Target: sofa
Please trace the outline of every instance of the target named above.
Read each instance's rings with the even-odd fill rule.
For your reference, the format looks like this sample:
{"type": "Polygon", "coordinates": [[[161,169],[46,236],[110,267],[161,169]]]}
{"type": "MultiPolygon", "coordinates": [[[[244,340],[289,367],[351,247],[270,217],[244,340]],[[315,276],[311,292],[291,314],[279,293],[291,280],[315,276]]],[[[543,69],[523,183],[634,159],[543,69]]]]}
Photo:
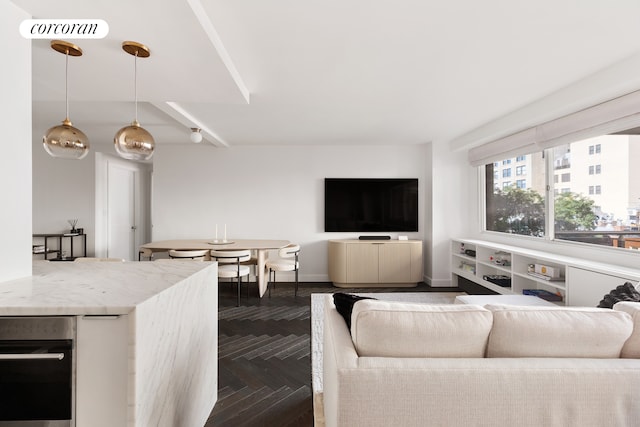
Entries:
{"type": "Polygon", "coordinates": [[[640,426],[640,303],[620,302],[613,309],[561,307],[532,307],[497,305],[480,306],[459,304],[443,305],[415,304],[362,299],[352,306],[351,330],[336,309],[330,294],[324,300],[323,391],[324,422],[327,427],[388,426],[536,426],[640,426]]]}

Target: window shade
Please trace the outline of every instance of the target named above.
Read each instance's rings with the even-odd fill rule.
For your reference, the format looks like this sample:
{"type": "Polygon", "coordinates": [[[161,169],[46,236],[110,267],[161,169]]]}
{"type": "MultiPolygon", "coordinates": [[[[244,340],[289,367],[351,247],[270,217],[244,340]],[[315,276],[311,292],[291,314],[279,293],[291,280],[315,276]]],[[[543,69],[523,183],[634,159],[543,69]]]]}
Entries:
{"type": "Polygon", "coordinates": [[[482,145],[469,150],[469,161],[474,166],[478,166],[518,155],[522,155],[587,138],[608,134],[640,126],[640,90],[631,93],[530,128],[514,134],[482,145]]]}
{"type": "Polygon", "coordinates": [[[496,161],[519,155],[529,154],[539,150],[536,144],[536,128],[530,128],[525,130],[494,141],[473,148],[469,150],[469,161],[474,166],[484,165],[496,161]]]}

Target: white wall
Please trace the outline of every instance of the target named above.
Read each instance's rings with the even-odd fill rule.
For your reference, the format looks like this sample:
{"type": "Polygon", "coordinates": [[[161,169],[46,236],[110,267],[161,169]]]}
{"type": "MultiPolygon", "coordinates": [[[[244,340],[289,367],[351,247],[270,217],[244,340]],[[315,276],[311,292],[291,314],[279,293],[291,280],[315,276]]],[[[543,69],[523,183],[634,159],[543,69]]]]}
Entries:
{"type": "Polygon", "coordinates": [[[0,249],[0,282],[31,275],[31,229],[32,225],[31,174],[31,128],[32,124],[31,107],[31,41],[21,37],[18,30],[21,21],[32,17],[9,2],[0,2],[0,45],[4,58],[0,82],[2,97],[0,104],[0,117],[2,117],[3,133],[0,139],[0,178],[0,193],[2,204],[0,211],[0,222],[3,228],[0,249]]]}
{"type": "MultiPolygon", "coordinates": [[[[419,181],[419,205],[424,209],[419,214],[419,233],[405,233],[411,238],[420,239],[424,237],[426,210],[431,209],[425,198],[426,177],[432,174],[428,162],[428,145],[399,146],[288,146],[215,148],[205,144],[159,146],[154,156],[154,175],[152,203],[153,240],[184,238],[213,238],[217,222],[221,234],[223,226],[227,224],[228,238],[263,238],[286,239],[302,245],[300,277],[301,281],[327,281],[327,240],[335,238],[356,238],[360,233],[327,233],[323,231],[324,177],[417,177],[419,181]]],[[[398,238],[395,232],[391,238],[398,238]]]]}
{"type": "Polygon", "coordinates": [[[477,199],[470,194],[468,186],[469,180],[469,174],[473,171],[468,165],[466,152],[451,152],[446,144],[433,144],[433,162],[431,174],[432,183],[432,227],[428,250],[431,255],[432,268],[430,285],[436,287],[451,286],[450,253],[450,239],[472,232],[474,226],[477,222],[472,209],[477,199]]]}

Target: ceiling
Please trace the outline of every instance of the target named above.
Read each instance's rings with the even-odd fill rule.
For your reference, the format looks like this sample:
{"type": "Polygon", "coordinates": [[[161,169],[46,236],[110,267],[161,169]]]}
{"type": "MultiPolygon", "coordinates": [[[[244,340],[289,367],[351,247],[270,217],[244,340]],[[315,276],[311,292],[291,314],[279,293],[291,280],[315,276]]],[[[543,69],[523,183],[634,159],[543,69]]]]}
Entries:
{"type": "MultiPolygon", "coordinates": [[[[122,40],[135,40],[150,47],[151,57],[138,60],[139,122],[153,134],[158,144],[189,144],[189,127],[203,127],[205,139],[215,146],[334,144],[417,144],[452,140],[640,52],[640,1],[620,0],[609,2],[575,0],[487,0],[480,2],[469,0],[270,0],[115,0],[105,1],[67,0],[11,0],[35,18],[101,18],[109,24],[109,35],[101,40],[70,40],[84,49],[83,57],[69,57],[70,119],[95,142],[110,142],[119,128],[133,121],[133,58],[121,49],[122,40]]],[[[33,40],[33,119],[34,137],[64,119],[64,56],[49,48],[49,40],[33,40]]]]}

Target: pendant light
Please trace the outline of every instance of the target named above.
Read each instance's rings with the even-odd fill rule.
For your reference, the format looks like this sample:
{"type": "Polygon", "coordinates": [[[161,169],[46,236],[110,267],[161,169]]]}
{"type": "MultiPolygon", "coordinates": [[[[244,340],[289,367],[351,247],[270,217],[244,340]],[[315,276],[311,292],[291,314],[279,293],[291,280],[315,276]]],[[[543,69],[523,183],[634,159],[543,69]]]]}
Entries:
{"type": "Polygon", "coordinates": [[[58,125],[48,129],[43,138],[43,144],[44,148],[52,157],[74,159],[82,159],[88,154],[90,146],[87,136],[81,131],[73,126],[69,118],[68,85],[68,56],[82,56],[82,51],[78,46],[64,41],[56,40],[51,40],[51,48],[58,52],[65,54],[65,90],[66,116],[61,125],[58,125]]]}
{"type": "Polygon", "coordinates": [[[121,44],[124,51],[134,56],[134,74],[135,118],[131,125],[121,128],[116,134],[114,138],[115,151],[123,158],[131,160],[148,160],[152,157],[155,146],[155,142],[152,136],[148,131],[141,127],[137,119],[137,61],[138,57],[145,58],[150,56],[150,51],[148,47],[142,44],[131,41],[126,41],[121,44]]]}

